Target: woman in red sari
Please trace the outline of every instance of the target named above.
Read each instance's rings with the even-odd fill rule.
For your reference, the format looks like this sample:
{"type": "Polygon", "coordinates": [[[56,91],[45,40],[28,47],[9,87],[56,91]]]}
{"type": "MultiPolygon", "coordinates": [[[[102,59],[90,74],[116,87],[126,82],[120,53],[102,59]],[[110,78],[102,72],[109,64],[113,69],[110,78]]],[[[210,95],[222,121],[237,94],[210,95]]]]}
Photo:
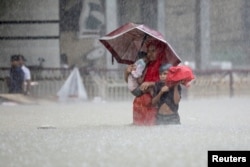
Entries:
{"type": "MultiPolygon", "coordinates": [[[[142,83],[140,87],[140,88],[143,92],[152,86],[154,86],[155,82],[159,80],[159,68],[162,64],[167,62],[165,50],[165,45],[164,45],[157,41],[152,41],[147,44],[147,54],[149,61],[147,65],[147,67],[144,72],[144,78],[142,79],[142,83]]],[[[145,93],[141,96],[137,97],[136,96],[133,102],[133,124],[136,125],[154,125],[155,123],[156,113],[157,111],[155,107],[153,107],[151,102],[152,100],[152,95],[148,92],[149,93],[145,93]]],[[[127,81],[128,76],[133,69],[133,65],[129,65],[126,70],[125,73],[125,80],[127,81]]]]}

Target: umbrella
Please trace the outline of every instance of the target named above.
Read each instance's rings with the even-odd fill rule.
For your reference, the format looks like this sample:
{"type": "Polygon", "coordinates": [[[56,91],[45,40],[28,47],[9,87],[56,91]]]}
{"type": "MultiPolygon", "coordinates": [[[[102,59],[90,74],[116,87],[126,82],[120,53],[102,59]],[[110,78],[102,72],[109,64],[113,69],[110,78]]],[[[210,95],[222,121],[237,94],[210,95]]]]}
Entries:
{"type": "Polygon", "coordinates": [[[168,62],[172,64],[172,65],[176,65],[180,63],[182,61],[181,60],[178,56],[174,50],[170,45],[164,38],[161,33],[146,26],[142,24],[128,23],[127,23],[99,39],[102,44],[111,52],[112,56],[112,58],[114,57],[118,63],[127,64],[131,64],[135,62],[137,60],[139,51],[146,51],[145,44],[150,41],[155,40],[156,40],[164,44],[166,49],[166,54],[168,62]]]}

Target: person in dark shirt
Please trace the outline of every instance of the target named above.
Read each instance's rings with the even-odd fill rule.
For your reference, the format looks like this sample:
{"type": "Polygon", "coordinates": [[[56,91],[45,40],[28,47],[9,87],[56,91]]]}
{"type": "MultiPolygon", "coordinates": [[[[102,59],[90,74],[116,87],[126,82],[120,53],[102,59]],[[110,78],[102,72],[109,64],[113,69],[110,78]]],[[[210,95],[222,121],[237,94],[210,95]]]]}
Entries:
{"type": "Polygon", "coordinates": [[[24,77],[24,73],[22,69],[21,68],[19,61],[20,57],[18,55],[15,55],[11,56],[11,66],[10,71],[8,87],[9,89],[9,93],[23,93],[23,87],[24,77]]]}
{"type": "Polygon", "coordinates": [[[160,81],[156,82],[154,88],[154,92],[152,101],[152,105],[156,106],[157,108],[156,121],[156,125],[167,124],[180,124],[180,119],[178,111],[179,107],[179,103],[181,98],[181,88],[180,84],[173,85],[171,86],[167,85],[166,80],[168,72],[168,70],[171,66],[171,64],[163,64],[159,69],[159,71],[160,81]]]}

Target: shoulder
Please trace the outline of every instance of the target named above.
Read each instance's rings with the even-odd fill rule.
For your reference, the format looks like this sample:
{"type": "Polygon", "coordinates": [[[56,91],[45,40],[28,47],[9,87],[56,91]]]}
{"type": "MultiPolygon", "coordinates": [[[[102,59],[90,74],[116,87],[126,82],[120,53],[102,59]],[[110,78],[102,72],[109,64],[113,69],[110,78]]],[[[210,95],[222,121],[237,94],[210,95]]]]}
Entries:
{"type": "Polygon", "coordinates": [[[30,71],[28,67],[27,69],[27,67],[23,65],[22,68],[22,69],[25,73],[29,73],[30,71]]]}
{"type": "Polygon", "coordinates": [[[30,69],[26,66],[24,65],[23,64],[22,69],[27,70],[28,70],[30,69]]]}
{"type": "Polygon", "coordinates": [[[24,74],[24,72],[22,68],[21,67],[17,67],[16,70],[18,73],[24,74]]]}

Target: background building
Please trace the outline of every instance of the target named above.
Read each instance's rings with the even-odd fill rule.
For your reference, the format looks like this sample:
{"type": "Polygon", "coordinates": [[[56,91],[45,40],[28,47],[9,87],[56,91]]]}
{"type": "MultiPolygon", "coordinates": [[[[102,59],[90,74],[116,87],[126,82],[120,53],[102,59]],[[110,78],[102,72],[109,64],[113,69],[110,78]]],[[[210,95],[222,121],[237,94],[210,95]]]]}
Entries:
{"type": "Polygon", "coordinates": [[[171,44],[183,61],[196,62],[196,66],[200,68],[205,67],[217,67],[220,62],[227,62],[232,63],[232,68],[247,68],[250,61],[250,52],[249,48],[250,34],[250,1],[246,0],[222,0],[218,1],[214,0],[139,0],[133,1],[119,0],[28,0],[2,0],[0,3],[0,67],[10,66],[8,65],[10,55],[18,53],[23,54],[28,60],[27,64],[34,66],[39,65],[39,58],[45,59],[44,67],[58,67],[66,63],[70,66],[76,64],[81,67],[110,68],[122,68],[123,66],[116,64],[111,66],[111,57],[106,50],[103,50],[98,40],[99,37],[111,31],[121,25],[127,22],[131,22],[142,23],[160,31],[165,35],[167,41],[171,44]]]}
{"type": "Polygon", "coordinates": [[[27,60],[27,64],[34,66],[38,66],[41,61],[42,64],[42,60],[46,60],[43,63],[45,67],[59,67],[60,43],[59,39],[60,35],[60,29],[59,25],[60,21],[59,12],[59,0],[42,0],[44,1],[36,0],[1,0],[0,3],[0,67],[9,67],[10,56],[13,54],[23,54],[27,60]]]}

